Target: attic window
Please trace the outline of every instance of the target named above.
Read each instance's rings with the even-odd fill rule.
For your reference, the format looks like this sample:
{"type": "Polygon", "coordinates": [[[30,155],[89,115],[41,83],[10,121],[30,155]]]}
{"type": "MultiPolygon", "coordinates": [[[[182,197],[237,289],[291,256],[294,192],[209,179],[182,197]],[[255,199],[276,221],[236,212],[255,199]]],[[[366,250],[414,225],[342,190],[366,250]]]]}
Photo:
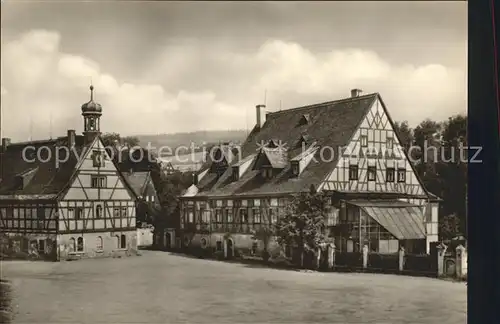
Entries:
{"type": "Polygon", "coordinates": [[[265,167],[267,168],[262,168],[261,174],[264,179],[268,179],[272,178],[273,174],[273,169],[269,167],[265,167]]]}
{"type": "Polygon", "coordinates": [[[309,144],[311,141],[310,142],[311,137],[307,134],[302,134],[299,139],[297,143],[297,147],[301,147],[300,146],[309,144]]]}
{"type": "Polygon", "coordinates": [[[300,171],[299,167],[299,163],[297,162],[292,162],[291,164],[292,172],[294,176],[298,176],[300,171]]]}
{"type": "Polygon", "coordinates": [[[277,140],[272,139],[270,140],[269,141],[267,145],[268,148],[277,148],[279,143],[278,142],[277,140]]]}
{"type": "Polygon", "coordinates": [[[303,114],[299,122],[299,125],[306,125],[310,123],[310,115],[308,114],[303,114]]]}

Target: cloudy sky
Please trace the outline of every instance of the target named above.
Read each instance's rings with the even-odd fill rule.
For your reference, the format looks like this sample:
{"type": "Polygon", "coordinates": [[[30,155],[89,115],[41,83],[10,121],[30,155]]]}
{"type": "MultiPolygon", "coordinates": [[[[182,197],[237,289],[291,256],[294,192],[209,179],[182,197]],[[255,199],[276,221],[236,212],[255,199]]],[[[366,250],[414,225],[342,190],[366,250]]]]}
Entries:
{"type": "Polygon", "coordinates": [[[48,137],[51,129],[54,136],[65,134],[67,129],[82,131],[80,106],[89,99],[89,85],[92,78],[96,98],[103,106],[102,131],[132,135],[202,130],[249,129],[255,124],[255,105],[263,102],[267,90],[266,105],[272,111],[347,97],[351,88],[361,88],[366,93],[379,91],[395,120],[407,120],[414,125],[425,118],[446,119],[449,115],[466,112],[466,49],[467,43],[466,2],[300,2],[164,3],[54,1],[14,3],[8,0],[1,4],[2,33],[1,64],[2,136],[18,140],[48,137]]]}

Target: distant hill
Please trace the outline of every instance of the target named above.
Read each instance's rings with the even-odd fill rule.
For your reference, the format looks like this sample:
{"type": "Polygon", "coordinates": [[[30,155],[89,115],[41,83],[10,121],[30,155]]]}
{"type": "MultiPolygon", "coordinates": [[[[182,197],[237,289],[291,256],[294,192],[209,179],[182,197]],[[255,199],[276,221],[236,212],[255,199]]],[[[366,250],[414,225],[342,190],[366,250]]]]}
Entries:
{"type": "Polygon", "coordinates": [[[227,131],[201,131],[169,134],[147,135],[143,135],[133,136],[138,138],[141,146],[146,147],[150,143],[152,148],[168,147],[174,151],[177,147],[184,146],[189,147],[194,142],[196,146],[202,146],[204,142],[207,145],[229,142],[240,143],[246,139],[247,135],[247,130],[231,130],[227,131]]]}

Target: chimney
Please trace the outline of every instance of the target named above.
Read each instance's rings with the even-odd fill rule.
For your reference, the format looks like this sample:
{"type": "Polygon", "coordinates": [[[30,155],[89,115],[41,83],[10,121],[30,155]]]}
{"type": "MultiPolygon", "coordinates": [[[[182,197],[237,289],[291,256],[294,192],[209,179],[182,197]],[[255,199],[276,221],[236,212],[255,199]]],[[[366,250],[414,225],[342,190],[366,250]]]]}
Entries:
{"type": "Polygon", "coordinates": [[[361,95],[362,91],[361,89],[352,89],[351,92],[351,96],[352,98],[357,97],[359,97],[361,95]]]}
{"type": "Polygon", "coordinates": [[[68,146],[71,150],[72,147],[74,147],[75,143],[76,134],[75,130],[67,130],[67,136],[68,146]]]}
{"type": "Polygon", "coordinates": [[[11,139],[9,138],[2,138],[2,152],[5,152],[10,144],[11,144],[11,139]]]}
{"type": "Polygon", "coordinates": [[[256,124],[259,128],[263,126],[265,122],[266,117],[264,113],[266,106],[261,104],[256,106],[256,124]]]}

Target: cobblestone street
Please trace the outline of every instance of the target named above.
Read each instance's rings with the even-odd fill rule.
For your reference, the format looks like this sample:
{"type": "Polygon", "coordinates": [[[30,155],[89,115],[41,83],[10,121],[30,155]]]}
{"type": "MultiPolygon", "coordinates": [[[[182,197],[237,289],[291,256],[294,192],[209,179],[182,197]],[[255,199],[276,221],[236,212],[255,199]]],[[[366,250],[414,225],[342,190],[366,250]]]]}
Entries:
{"type": "Polygon", "coordinates": [[[304,273],[292,271],[257,268],[239,264],[196,259],[159,252],[144,251],[142,256],[118,259],[87,260],[57,263],[41,262],[4,262],[2,266],[3,276],[12,281],[13,295],[12,305],[15,312],[14,323],[241,323],[245,322],[262,323],[397,323],[454,324],[466,322],[466,284],[430,279],[388,275],[324,273],[304,273]]]}

